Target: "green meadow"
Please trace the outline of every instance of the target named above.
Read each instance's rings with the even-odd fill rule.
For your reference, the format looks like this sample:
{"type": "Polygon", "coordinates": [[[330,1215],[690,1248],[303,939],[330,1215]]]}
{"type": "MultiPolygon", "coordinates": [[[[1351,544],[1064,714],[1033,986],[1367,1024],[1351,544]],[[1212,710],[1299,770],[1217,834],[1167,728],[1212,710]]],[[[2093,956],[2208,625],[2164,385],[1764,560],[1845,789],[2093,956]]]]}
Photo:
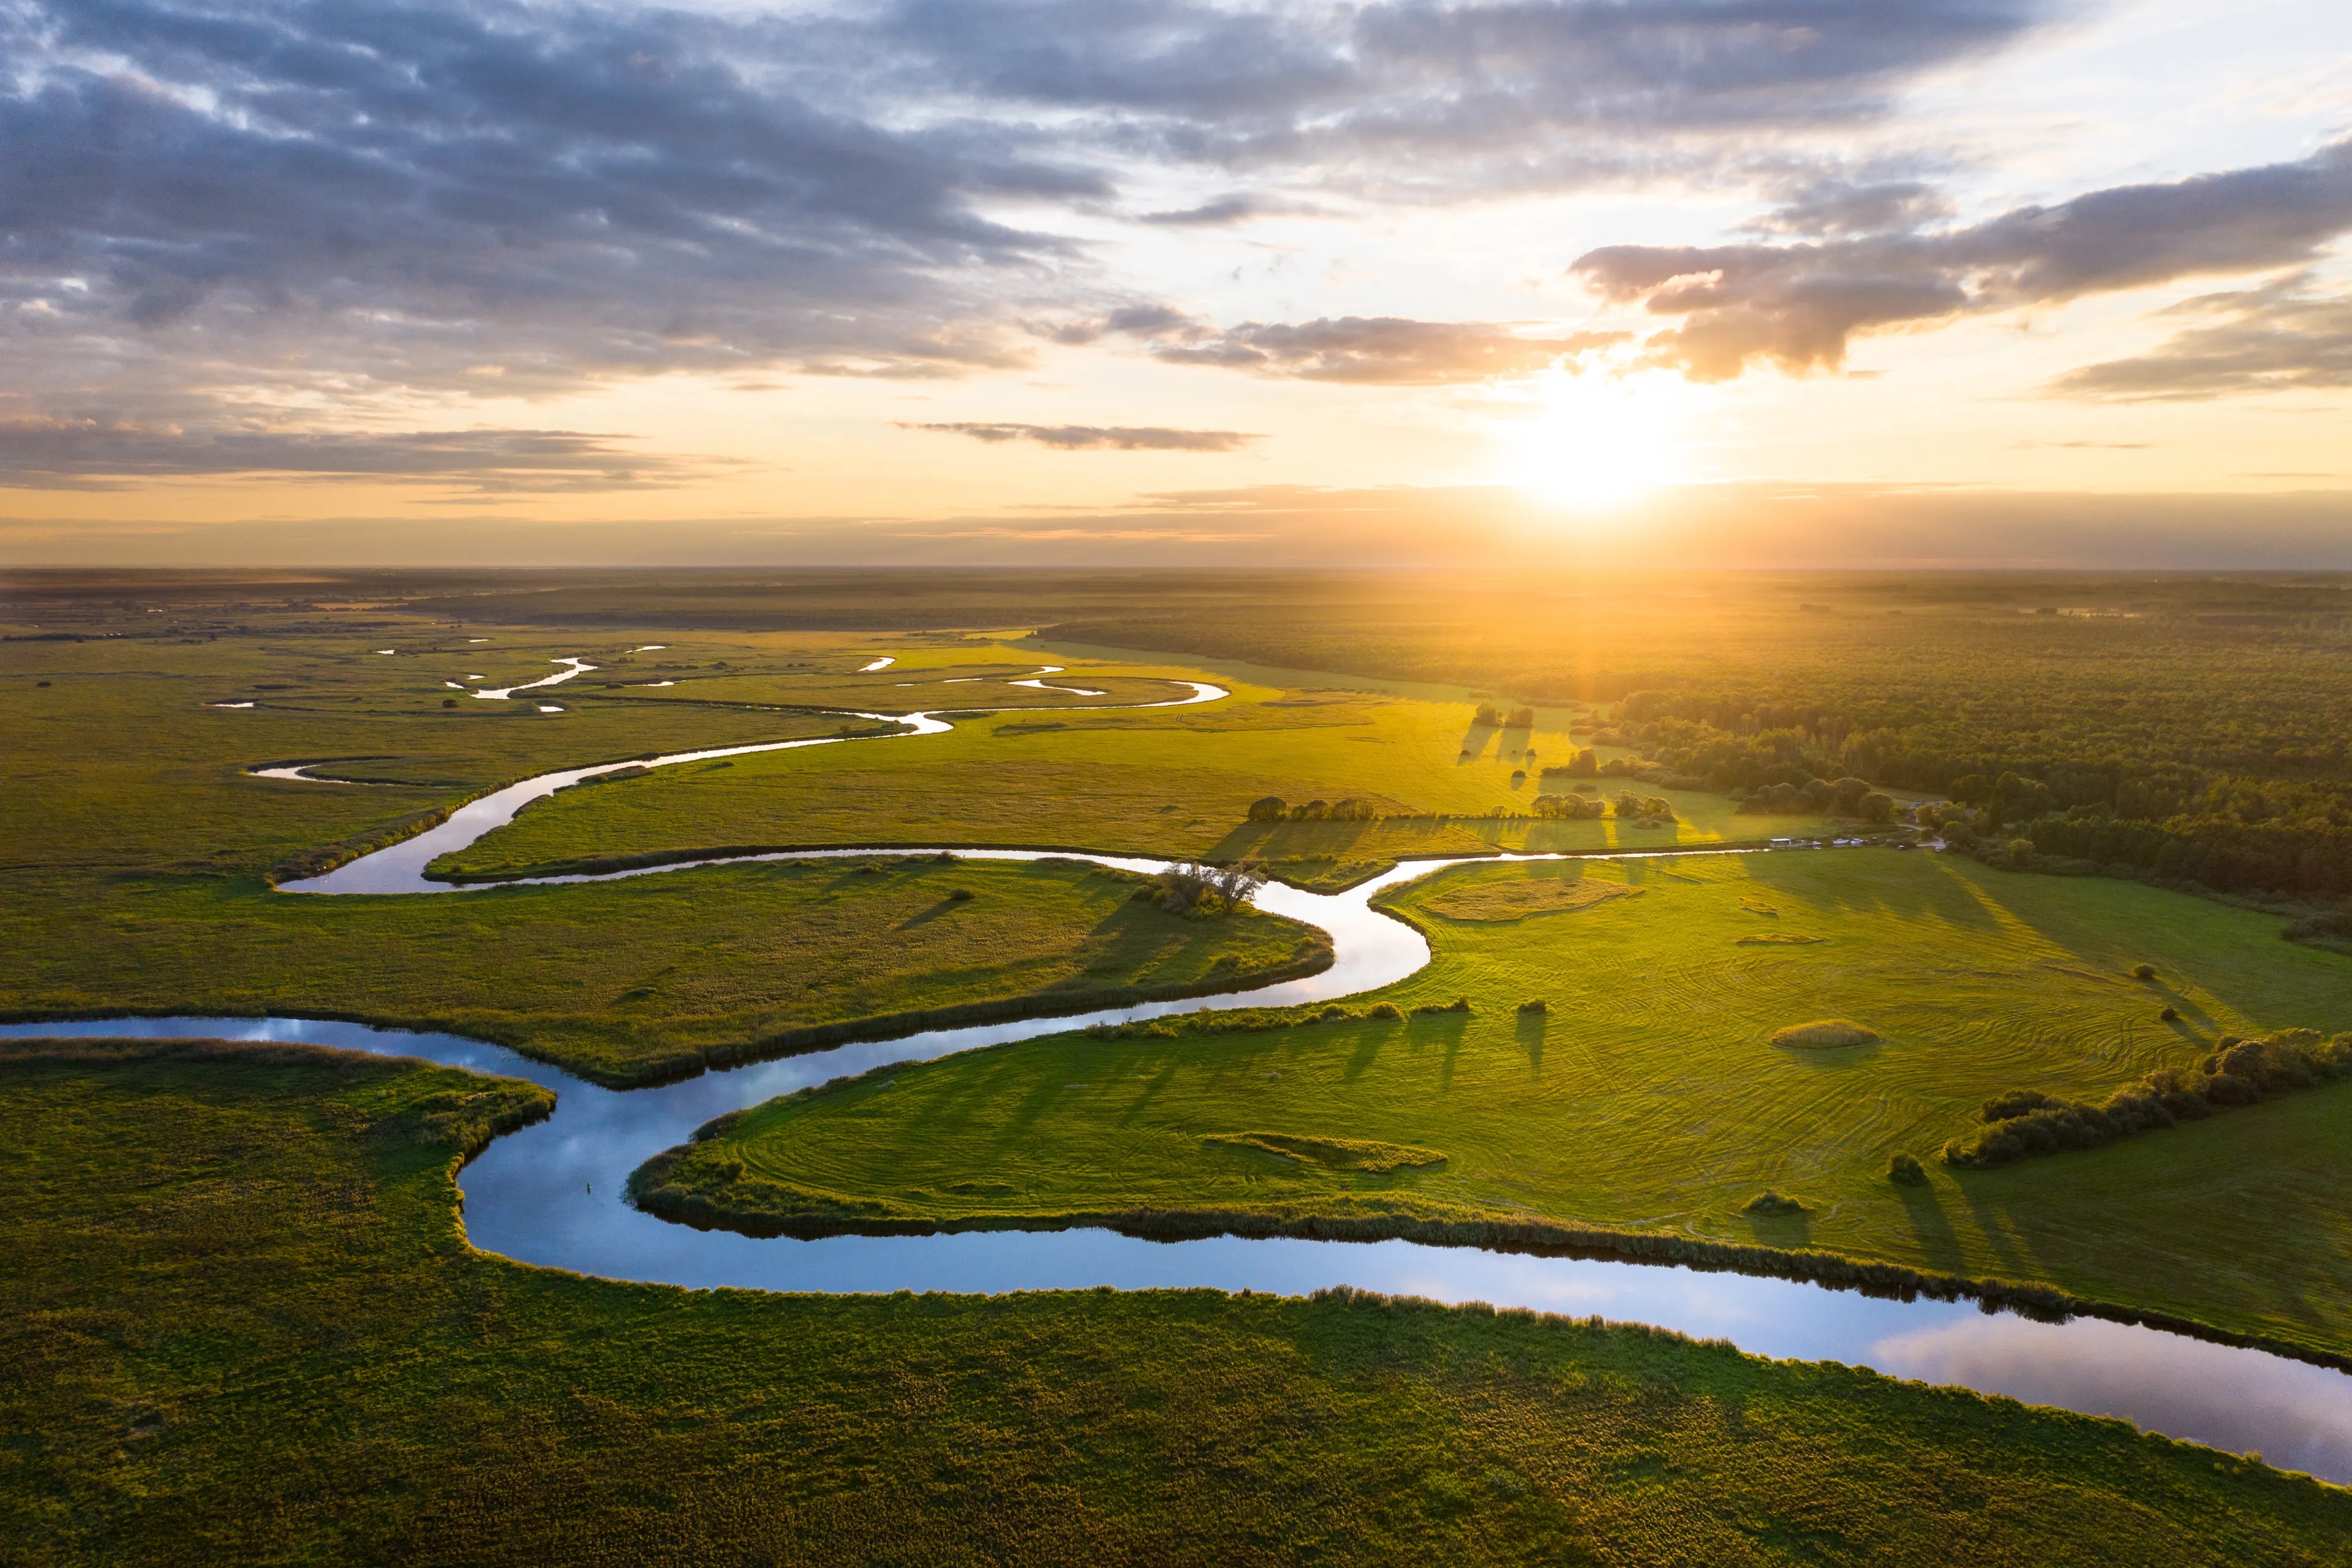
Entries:
{"type": "Polygon", "coordinates": [[[1229,1034],[1186,1027],[1028,1041],[770,1101],[647,1177],[707,1219],[734,1215],[754,1228],[856,1229],[1114,1222],[1150,1228],[1183,1213],[1225,1215],[1235,1228],[1283,1228],[1336,1216],[1408,1230],[1423,1220],[1544,1221],[1878,1259],[1930,1273],[2021,1281],[2340,1353],[2352,1347],[2352,1310],[2339,1287],[2352,1263],[2339,1175],[2352,1159],[2352,1088],[2326,1089],[2095,1151],[1959,1173],[1932,1157],[1989,1097],[2019,1088],[2093,1100],[2155,1068],[2194,1063],[2221,1034],[2352,1026],[2352,958],[2278,941],[2276,918],[2126,883],[2008,874],[1928,853],[1858,850],[1465,867],[1406,886],[1385,901],[1430,935],[1433,963],[1405,982],[1349,1003],[1393,1002],[1402,1015],[1229,1034]],[[1268,1137],[1393,1145],[1444,1156],[1374,1172],[1357,1161],[1265,1146],[1268,1137]],[[1865,1025],[1877,1042],[1827,1048],[1774,1044],[1775,1031],[1832,1017],[1865,1025]],[[1928,1186],[1899,1187],[1885,1175],[1896,1151],[1928,1159],[1928,1186]],[[1780,1215],[1746,1212],[1768,1192],[1802,1205],[1780,1215]]]}
{"type": "MultiPolygon", "coordinates": [[[[1406,856],[1479,853],[1499,847],[1569,850],[1672,847],[1817,830],[1819,819],[1740,817],[1722,795],[1633,786],[1674,800],[1680,820],[1669,826],[1529,817],[1546,762],[1565,763],[1581,723],[1569,709],[1539,710],[1533,731],[1472,723],[1474,706],[1333,688],[1281,689],[1223,679],[1233,696],[1200,707],[1119,711],[1028,712],[1031,691],[1002,684],[1001,671],[1036,666],[972,664],[963,652],[926,651],[883,673],[919,684],[874,688],[911,708],[984,704],[982,717],[949,716],[956,730],[901,745],[824,748],[739,759],[727,768],[664,770],[547,805],[436,865],[441,874],[481,878],[532,874],[616,858],[682,857],[715,847],[961,844],[1084,848],[1106,852],[1263,859],[1307,885],[1354,880],[1406,856]],[[1248,822],[1249,805],[1269,795],[1292,804],[1361,799],[1377,816],[1360,821],[1248,822]],[[937,684],[939,670],[991,670],[979,684],[937,684]],[[996,710],[1009,695],[1024,697],[1023,711],[996,710]]],[[[1187,667],[1075,663],[1052,681],[1105,690],[1126,682],[1125,700],[1152,700],[1154,680],[1212,678],[1187,667]]],[[[722,682],[743,696],[779,699],[795,688],[782,677],[722,682]]],[[[1604,795],[1631,781],[1592,780],[1604,795]]]]}
{"type": "MultiPolygon", "coordinates": [[[[520,634],[397,626],[358,637],[280,628],[215,640],[0,644],[0,714],[14,744],[1,752],[0,1010],[21,1018],[143,1013],[321,1015],[461,1033],[503,1043],[608,1084],[632,1083],[837,1037],[1233,988],[1321,964],[1320,935],[1271,916],[1192,921],[1130,900],[1132,882],[1083,865],[838,863],[701,868],[595,886],[489,889],[436,897],[329,898],[273,892],[270,875],[321,846],[383,835],[519,775],[642,753],[833,733],[838,718],[794,711],[599,703],[554,687],[560,716],[521,701],[443,707],[446,678],[482,673],[494,684],[536,677],[563,644],[520,634]],[[332,784],[256,778],[252,766],[311,762],[332,784]]],[[[853,668],[864,653],[770,643],[698,647],[702,658],[797,658],[853,668]]],[[[629,654],[644,637],[583,652],[618,669],[667,652],[629,654]]],[[[566,795],[618,794],[627,784],[595,784],[566,795]]]]}
{"type": "Polygon", "coordinates": [[[497,1127],[544,1110],[543,1090],[417,1063],[291,1047],[15,1041],[0,1047],[0,1141],[11,1152],[0,1211],[1,1503],[8,1561],[36,1568],[94,1563],[1067,1564],[1368,1563],[1933,1565],[1960,1562],[2177,1566],[2331,1562],[2352,1530],[2352,1493],[2105,1421],[1892,1380],[1835,1364],[1775,1363],[1649,1330],[1346,1296],[1303,1300],[1202,1291],[822,1298],[614,1283],[513,1265],[467,1247],[451,1171],[497,1127]]]}

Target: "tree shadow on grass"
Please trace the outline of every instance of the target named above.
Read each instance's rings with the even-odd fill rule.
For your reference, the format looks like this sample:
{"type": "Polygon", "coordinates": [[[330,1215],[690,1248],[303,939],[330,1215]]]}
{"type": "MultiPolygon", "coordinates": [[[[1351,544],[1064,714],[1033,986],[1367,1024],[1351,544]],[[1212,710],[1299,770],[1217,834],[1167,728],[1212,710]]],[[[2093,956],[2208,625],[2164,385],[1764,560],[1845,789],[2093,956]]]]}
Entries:
{"type": "Polygon", "coordinates": [[[1456,765],[1463,765],[1478,759],[1483,753],[1488,742],[1501,733],[1499,726],[1486,725],[1474,723],[1467,728],[1461,744],[1456,765]]]}
{"type": "Polygon", "coordinates": [[[1342,1071],[1343,1081],[1353,1082],[1372,1066],[1384,1047],[1405,1034],[1406,1026],[1400,1021],[1369,1020],[1356,1026],[1357,1035],[1356,1046],[1342,1071]]]}
{"type": "Polygon", "coordinates": [[[1811,1214],[1805,1210],[1784,1214],[1752,1214],[1743,1211],[1739,1217],[1747,1222],[1756,1241],[1762,1245],[1786,1250],[1803,1250],[1811,1247],[1811,1214]]]}
{"type": "Polygon", "coordinates": [[[1926,1262],[1933,1268],[1949,1274],[1962,1273],[1962,1253],[1956,1232],[1932,1186],[1895,1185],[1895,1192],[1904,1205],[1910,1226],[1926,1262]]]}
{"type": "Polygon", "coordinates": [[[1548,1026],[1549,1014],[1542,1012],[1519,1012],[1515,1026],[1515,1040],[1527,1054],[1532,1076],[1540,1079],[1548,1026]]]}
{"type": "Polygon", "coordinates": [[[932,905],[903,921],[894,929],[903,931],[925,924],[969,905],[973,900],[968,898],[960,899],[951,894],[932,905]]]}

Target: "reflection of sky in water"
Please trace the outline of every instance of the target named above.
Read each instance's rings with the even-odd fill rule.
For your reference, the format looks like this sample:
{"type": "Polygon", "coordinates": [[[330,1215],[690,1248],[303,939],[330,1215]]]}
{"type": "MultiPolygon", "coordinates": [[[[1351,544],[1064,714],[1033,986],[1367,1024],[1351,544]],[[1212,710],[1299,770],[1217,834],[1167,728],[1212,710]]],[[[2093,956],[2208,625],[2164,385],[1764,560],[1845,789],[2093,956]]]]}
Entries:
{"type": "Polygon", "coordinates": [[[528,1262],[624,1279],[826,1292],[1202,1287],[1300,1294],[1331,1285],[1660,1325],[1772,1357],[1865,1363],[1889,1373],[2133,1420],[2144,1427],[2352,1483],[2352,1377],[2274,1356],[2092,1319],[2058,1326],[1981,1312],[1971,1304],[1887,1300],[1790,1281],[1653,1266],[1418,1246],[1222,1237],[1165,1244],[1097,1230],[764,1240],[673,1225],[631,1210],[620,1199],[628,1172],[713,1116],[800,1087],[881,1065],[1071,1026],[1031,1021],[856,1045],[627,1093],[604,1090],[497,1047],[448,1036],[376,1031],[359,1025],[252,1019],[133,1019],[0,1026],[0,1035],[171,1035],[297,1040],[413,1056],[546,1084],[562,1096],[553,1120],[499,1139],[463,1173],[467,1233],[478,1247],[528,1262]]]}
{"type": "Polygon", "coordinates": [[[2342,1482],[2352,1481],[2352,1379],[2325,1368],[2090,1319],[2054,1326],[2003,1315],[1920,1328],[1880,1341],[1870,1351],[1871,1364],[1891,1374],[1967,1386],[2040,1404],[2129,1418],[2143,1427],[2234,1452],[2259,1451],[2275,1464],[2342,1482]]]}

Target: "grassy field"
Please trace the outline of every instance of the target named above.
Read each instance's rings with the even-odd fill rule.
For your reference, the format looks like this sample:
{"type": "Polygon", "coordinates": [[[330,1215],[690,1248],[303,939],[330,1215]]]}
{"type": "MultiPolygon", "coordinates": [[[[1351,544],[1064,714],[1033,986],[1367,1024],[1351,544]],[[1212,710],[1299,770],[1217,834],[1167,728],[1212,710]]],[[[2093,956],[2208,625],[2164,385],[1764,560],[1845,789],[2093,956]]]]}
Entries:
{"type": "Polygon", "coordinates": [[[621,670],[634,658],[824,665],[831,680],[869,658],[821,637],[702,643],[644,636],[584,646],[479,627],[460,633],[400,622],[322,631],[307,616],[225,636],[0,643],[0,1011],[21,1016],[151,1012],[320,1014],[459,1032],[504,1043],[609,1083],[638,1082],[849,1026],[887,1033],[945,1008],[1074,1012],[1141,995],[1189,994],[1297,970],[1304,929],[1270,918],[1192,922],[1127,900],[1130,885],[1076,866],[784,866],[699,869],[596,887],[489,890],[452,897],[327,900],[271,892],[268,874],[299,853],[384,830],[518,775],[639,753],[831,733],[832,715],[605,700],[575,681],[549,689],[564,712],[447,695],[443,679],[480,673],[493,685],[534,678],[573,651],[621,670]],[[254,765],[313,761],[325,776],[384,781],[362,785],[256,779],[254,765]]]}
{"type": "Polygon", "coordinates": [[[599,1082],[625,1086],[849,1036],[897,1034],[924,1025],[1089,1008],[1264,982],[1328,964],[1328,942],[1305,926],[1253,910],[1233,919],[1189,920],[1130,900],[1136,880],[1078,863],[986,864],[886,858],[699,868],[603,885],[490,889],[445,897],[330,898],[273,893],[247,879],[156,879],[115,910],[0,903],[9,1008],[24,1016],[102,1015],[110,1011],[343,1016],[455,1032],[510,1046],[599,1082]]]}
{"type": "Polygon", "coordinates": [[[1647,1331],[1414,1304],[1180,1292],[822,1299],[623,1285],[513,1266],[466,1247],[449,1173],[461,1150],[543,1102],[542,1091],[414,1063],[285,1047],[15,1043],[0,1049],[0,1142],[12,1152],[0,1217],[0,1512],[12,1563],[1393,1563],[1676,1564],[2314,1564],[2336,1559],[2352,1526],[2352,1493],[2101,1421],[1821,1365],[1777,1363],[1647,1331]]]}
{"type": "MultiPolygon", "coordinates": [[[[1566,708],[1540,710],[1532,732],[1473,724],[1472,706],[1344,689],[1278,688],[1229,680],[1233,697],[1200,707],[1139,711],[999,712],[901,748],[824,748],[741,760],[726,772],[662,771],[581,798],[556,801],[440,863],[442,871],[470,876],[515,875],[614,857],[688,853],[717,846],[801,847],[879,843],[1033,846],[1270,860],[1313,882],[1341,865],[1359,874],[1403,856],[1477,853],[1496,847],[1579,849],[1700,844],[1814,829],[1819,819],[1740,817],[1722,795],[1639,788],[1675,800],[1680,820],[1671,827],[1500,816],[1530,811],[1546,762],[1566,762],[1580,715],[1566,708]],[[1248,823],[1250,803],[1271,795],[1293,803],[1364,799],[1386,820],[1248,823]]],[[[975,663],[965,650],[913,650],[886,676],[919,684],[889,690],[914,706],[1000,701],[1013,689],[1001,683],[937,685],[938,671],[1022,668],[975,663]]],[[[1154,680],[1210,678],[1184,666],[1120,665],[1076,662],[1051,680],[1150,700],[1154,680]]],[[[729,683],[750,695],[788,689],[778,677],[729,683]]],[[[1595,781],[1606,792],[1626,781],[1595,781]]]]}
{"type": "Polygon", "coordinates": [[[771,1102],[683,1157],[662,1182],[716,1212],[814,1226],[982,1226],[1203,1210],[1263,1226],[1339,1215],[1409,1226],[1417,1219],[1545,1220],[1884,1260],[1927,1272],[2025,1281],[2336,1352],[2352,1350],[2352,1237],[2338,1200],[2352,1151],[2352,1088],[2329,1089],[2110,1147],[1985,1173],[1955,1173],[1931,1157],[1987,1097],[2019,1087],[2092,1100],[2156,1067],[2196,1061],[2219,1034],[2352,1025],[2352,959],[2277,941],[2277,920],[2133,884],[2007,874],[1927,853],[1852,851],[1462,868],[1391,896],[1433,938],[1433,963],[1386,993],[1407,1015],[1247,1033],[1112,1039],[1062,1035],[894,1072],[887,1098],[853,1084],[771,1102]],[[1444,1158],[1380,1173],[1252,1145],[1263,1134],[1409,1145],[1444,1158]],[[1832,1016],[1864,1023],[1883,1042],[1835,1050],[1774,1046],[1775,1030],[1832,1016]],[[1884,1175],[1896,1150],[1930,1158],[1931,1185],[1906,1189],[1884,1175]],[[1744,1212],[1768,1190],[1804,1205],[1780,1216],[1744,1212]],[[1410,1013],[1462,997],[1469,1012],[1410,1013]]]}

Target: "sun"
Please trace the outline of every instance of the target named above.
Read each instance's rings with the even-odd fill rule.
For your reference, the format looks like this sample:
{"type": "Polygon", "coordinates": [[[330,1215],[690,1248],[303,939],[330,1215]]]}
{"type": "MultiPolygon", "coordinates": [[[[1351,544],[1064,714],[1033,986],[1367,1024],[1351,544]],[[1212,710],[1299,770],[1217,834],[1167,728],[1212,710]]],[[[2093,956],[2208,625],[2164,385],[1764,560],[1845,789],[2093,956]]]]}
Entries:
{"type": "Polygon", "coordinates": [[[1508,480],[1559,510],[1590,513],[1621,510],[1684,476],[1683,432],[1688,415],[1676,384],[1667,377],[1551,373],[1541,380],[1537,409],[1511,429],[1508,480]]]}

